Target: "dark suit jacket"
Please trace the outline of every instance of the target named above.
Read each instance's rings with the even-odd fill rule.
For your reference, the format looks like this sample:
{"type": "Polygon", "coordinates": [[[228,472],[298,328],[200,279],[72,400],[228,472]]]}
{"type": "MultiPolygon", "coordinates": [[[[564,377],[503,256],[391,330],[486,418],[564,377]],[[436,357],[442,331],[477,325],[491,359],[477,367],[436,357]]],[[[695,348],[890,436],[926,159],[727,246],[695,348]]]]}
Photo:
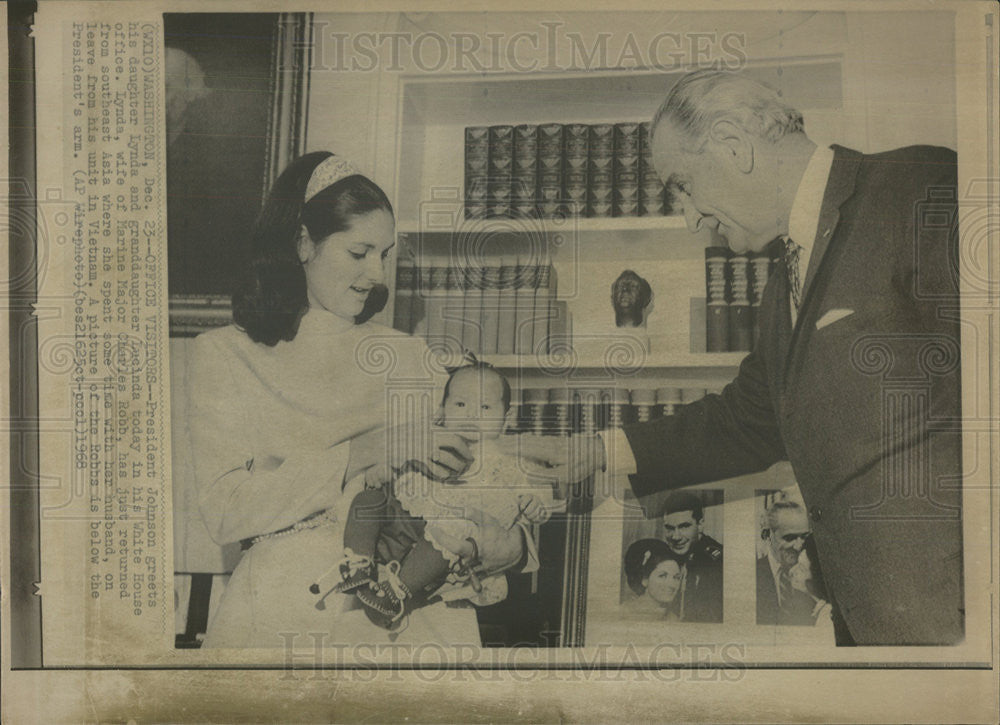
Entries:
{"type": "Polygon", "coordinates": [[[951,644],[963,637],[959,327],[958,323],[956,157],[949,149],[916,146],[868,156],[837,146],[795,328],[791,327],[786,272],[781,263],[764,291],[759,320],[760,338],[754,351],[746,357],[735,380],[718,395],[711,395],[670,417],[624,428],[638,464],[632,490],[640,497],[666,489],[759,471],[786,457],[791,463],[807,507],[826,584],[857,644],[951,644]],[[853,310],[853,314],[818,329],[817,324],[830,310],[853,310]]]}
{"type": "Polygon", "coordinates": [[[757,558],[756,573],[756,595],[757,625],[815,625],[816,618],[813,614],[817,600],[803,592],[794,589],[791,594],[792,599],[783,609],[779,605],[777,585],[767,556],[757,558]]]}
{"type": "Polygon", "coordinates": [[[693,545],[686,562],[687,573],[683,620],[687,622],[723,622],[723,547],[715,539],[703,533],[693,545]]]}

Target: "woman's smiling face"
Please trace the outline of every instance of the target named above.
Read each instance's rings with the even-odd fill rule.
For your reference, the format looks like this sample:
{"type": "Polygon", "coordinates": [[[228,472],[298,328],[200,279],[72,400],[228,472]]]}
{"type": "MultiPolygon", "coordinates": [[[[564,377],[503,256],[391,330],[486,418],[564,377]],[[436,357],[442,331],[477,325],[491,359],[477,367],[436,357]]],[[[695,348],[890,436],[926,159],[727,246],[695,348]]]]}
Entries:
{"type": "Polygon", "coordinates": [[[667,605],[674,601],[680,587],[682,579],[682,575],[679,563],[673,560],[665,560],[656,566],[648,578],[643,583],[647,593],[653,600],[662,605],[667,605]]]}
{"type": "Polygon", "coordinates": [[[342,318],[353,321],[363,310],[365,302],[374,286],[384,284],[386,262],[394,245],[394,223],[392,215],[388,211],[378,210],[353,217],[349,228],[317,241],[311,240],[305,230],[298,246],[306,278],[308,302],[311,308],[324,309],[342,318]]]}

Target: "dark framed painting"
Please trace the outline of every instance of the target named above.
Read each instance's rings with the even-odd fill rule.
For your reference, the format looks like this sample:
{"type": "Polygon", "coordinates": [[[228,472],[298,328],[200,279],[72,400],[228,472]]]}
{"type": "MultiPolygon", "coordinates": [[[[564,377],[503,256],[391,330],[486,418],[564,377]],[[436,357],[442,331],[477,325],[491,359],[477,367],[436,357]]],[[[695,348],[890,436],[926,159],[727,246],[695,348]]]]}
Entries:
{"type": "Polygon", "coordinates": [[[169,13],[164,15],[166,67],[168,226],[168,250],[171,336],[189,336],[231,320],[230,296],[238,270],[232,260],[241,258],[265,192],[283,165],[302,152],[305,142],[309,55],[306,41],[311,27],[310,13],[169,13]]]}

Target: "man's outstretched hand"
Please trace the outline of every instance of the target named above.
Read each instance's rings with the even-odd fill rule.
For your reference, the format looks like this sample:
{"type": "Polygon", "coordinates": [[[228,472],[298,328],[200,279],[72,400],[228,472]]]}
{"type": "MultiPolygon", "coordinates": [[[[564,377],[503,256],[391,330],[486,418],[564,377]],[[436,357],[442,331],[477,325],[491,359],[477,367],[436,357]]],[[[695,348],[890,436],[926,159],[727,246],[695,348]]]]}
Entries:
{"type": "Polygon", "coordinates": [[[504,436],[500,440],[500,445],[505,454],[519,456],[526,473],[532,477],[556,485],[561,498],[568,498],[570,487],[606,467],[604,443],[597,435],[578,434],[570,436],[544,436],[529,434],[504,436]]]}

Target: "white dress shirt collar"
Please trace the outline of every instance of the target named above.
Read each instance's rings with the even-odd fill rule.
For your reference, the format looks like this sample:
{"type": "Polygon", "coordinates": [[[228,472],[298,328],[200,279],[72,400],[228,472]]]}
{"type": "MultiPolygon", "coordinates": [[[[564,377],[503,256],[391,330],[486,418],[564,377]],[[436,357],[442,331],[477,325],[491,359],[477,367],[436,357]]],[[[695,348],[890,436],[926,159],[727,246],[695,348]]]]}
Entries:
{"type": "Polygon", "coordinates": [[[800,255],[800,269],[804,279],[817,231],[822,205],[834,158],[834,153],[832,148],[817,146],[810,158],[797,190],[790,213],[788,236],[802,248],[800,255]]]}

